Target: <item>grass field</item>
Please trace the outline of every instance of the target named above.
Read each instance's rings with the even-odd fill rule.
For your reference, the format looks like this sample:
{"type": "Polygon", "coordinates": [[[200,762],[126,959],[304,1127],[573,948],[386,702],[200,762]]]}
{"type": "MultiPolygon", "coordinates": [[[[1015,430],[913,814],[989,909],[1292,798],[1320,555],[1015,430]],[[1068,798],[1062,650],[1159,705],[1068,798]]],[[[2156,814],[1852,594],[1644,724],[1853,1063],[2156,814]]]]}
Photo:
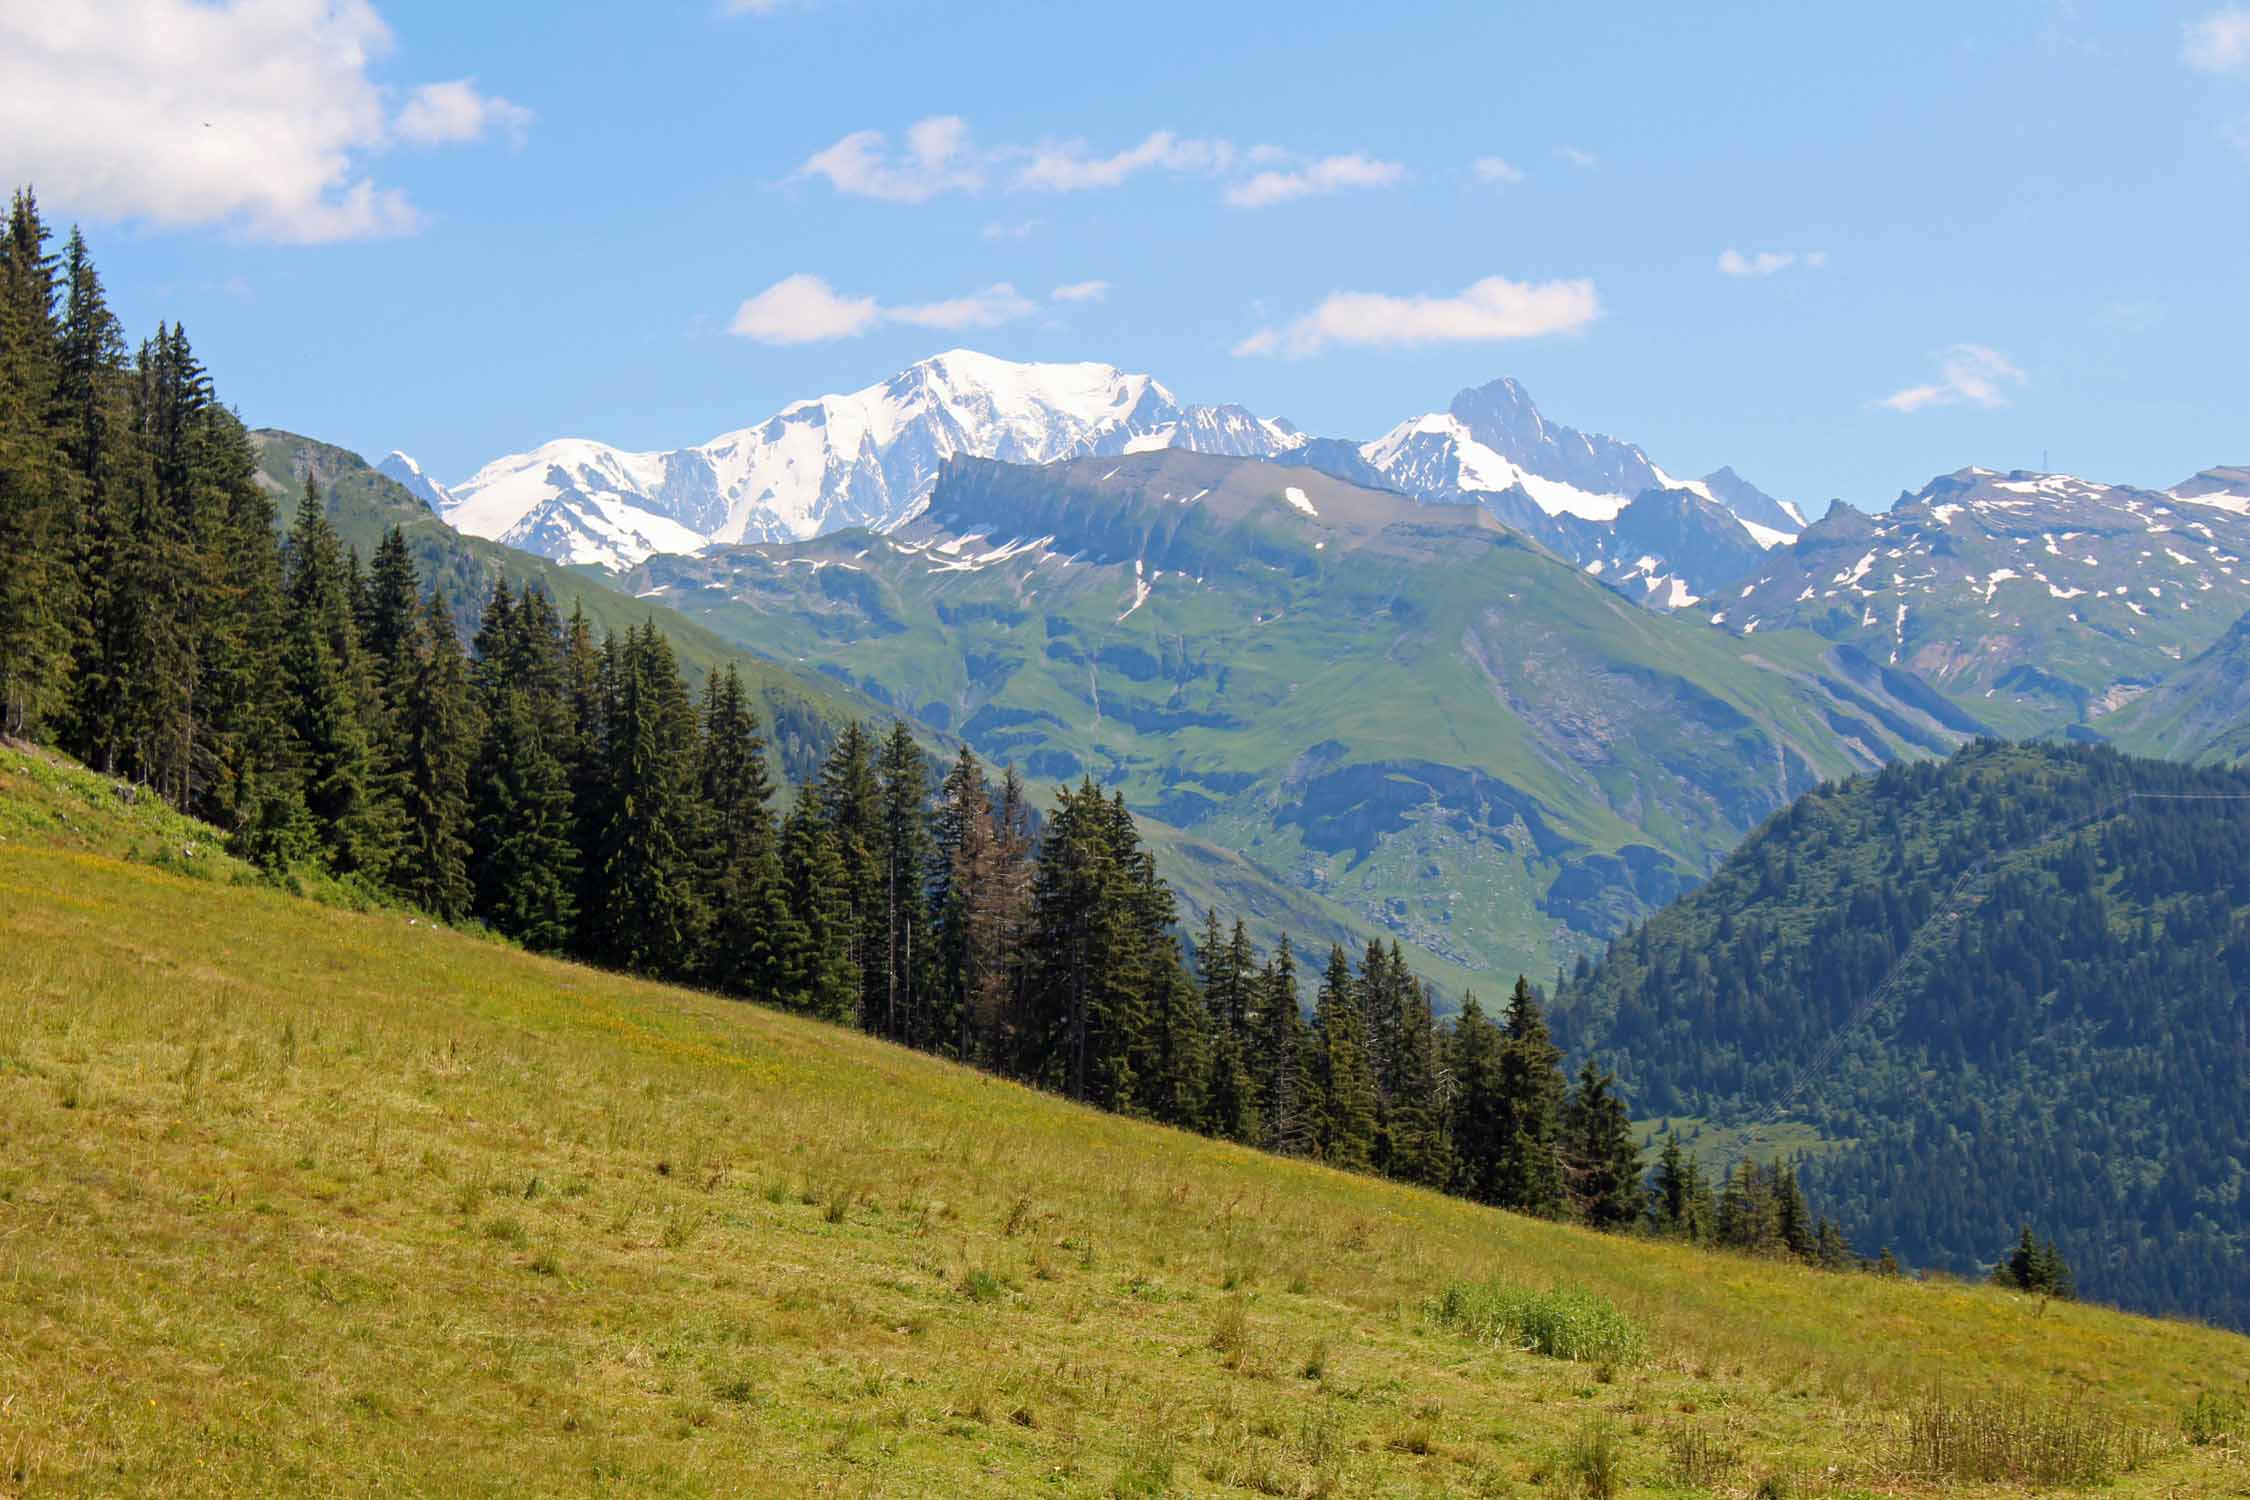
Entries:
{"type": "Polygon", "coordinates": [[[2160,1497],[2250,1494],[2241,1411],[2250,1340],[1983,1288],[1840,1277],[1588,1234],[1097,1114],[841,1030],[526,955],[394,913],[339,910],[253,883],[211,851],[148,864],[194,831],[22,751],[0,746],[0,1494],[276,1493],[787,1495],[1724,1495],[2015,1494],[2036,1483],[2160,1497]]]}

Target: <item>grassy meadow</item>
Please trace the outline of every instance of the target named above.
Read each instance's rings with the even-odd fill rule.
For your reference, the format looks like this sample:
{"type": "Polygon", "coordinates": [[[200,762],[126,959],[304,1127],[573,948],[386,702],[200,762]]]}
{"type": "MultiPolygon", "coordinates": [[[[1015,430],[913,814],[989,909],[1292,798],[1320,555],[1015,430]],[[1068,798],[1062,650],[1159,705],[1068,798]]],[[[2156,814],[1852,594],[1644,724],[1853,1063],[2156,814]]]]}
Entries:
{"type": "Polygon", "coordinates": [[[2183,1498],[2250,1494],[2243,1405],[2250,1341],[2208,1329],[1964,1286],[1836,1276],[1559,1227],[1095,1113],[854,1034],[748,1006],[532,957],[398,913],[318,903],[253,881],[194,828],[34,753],[0,744],[0,1494],[1494,1496],[2018,1494],[2044,1488],[2183,1498]]]}

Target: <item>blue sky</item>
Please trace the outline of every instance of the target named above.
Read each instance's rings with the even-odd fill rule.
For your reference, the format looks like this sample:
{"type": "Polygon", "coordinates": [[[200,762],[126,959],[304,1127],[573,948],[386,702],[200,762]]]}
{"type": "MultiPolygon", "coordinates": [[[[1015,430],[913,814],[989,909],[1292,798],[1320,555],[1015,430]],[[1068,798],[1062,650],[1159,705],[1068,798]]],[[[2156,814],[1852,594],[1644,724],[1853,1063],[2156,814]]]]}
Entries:
{"type": "Polygon", "coordinates": [[[0,118],[0,173],[35,183],[52,218],[84,220],[116,305],[137,336],[176,316],[245,417],[379,453],[403,446],[443,480],[558,435],[649,449],[691,443],[960,344],[1019,359],[1098,359],[1154,373],[1186,400],[1235,401],[1322,433],[1366,437],[1501,373],[1522,378],[1550,417],[1638,441],[1674,473],[1731,465],[1779,495],[1873,505],[1961,464],[2036,465],[2161,486],[2214,462],[2250,463],[2250,8],[2095,0],[1857,6],[933,4],[894,0],[478,5],[422,0],[88,0],[65,22],[39,0],[0,0],[0,93],[39,97],[0,118]]]}

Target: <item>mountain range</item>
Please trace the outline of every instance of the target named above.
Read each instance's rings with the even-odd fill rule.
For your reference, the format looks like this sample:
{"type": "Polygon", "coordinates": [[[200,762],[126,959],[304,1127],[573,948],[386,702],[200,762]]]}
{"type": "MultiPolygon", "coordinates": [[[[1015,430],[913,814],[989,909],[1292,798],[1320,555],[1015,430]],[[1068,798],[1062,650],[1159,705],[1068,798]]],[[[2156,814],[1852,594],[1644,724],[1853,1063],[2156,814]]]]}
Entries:
{"type": "Polygon", "coordinates": [[[874,387],[792,404],[764,422],[673,452],[633,453],[583,439],[563,439],[493,461],[451,487],[433,482],[410,456],[394,451],[380,467],[461,530],[565,561],[621,569],[657,553],[691,553],[713,543],[798,541],[857,526],[884,533],[908,521],[926,504],[944,461],[958,455],[1029,464],[1172,449],[1235,457],[1283,457],[1352,482],[1434,500],[1483,504],[1506,522],[1643,601],[1673,608],[1748,570],[1762,548],[1783,544],[1804,526],[1800,513],[1723,469],[1703,480],[1676,481],[1635,445],[1547,422],[1519,383],[1505,379],[1458,394],[1448,411],[1407,419],[1371,443],[1311,438],[1286,421],[1260,418],[1243,407],[1186,405],[1153,378],[1101,364],[1018,364],[959,349],[924,360],[874,387]]]}

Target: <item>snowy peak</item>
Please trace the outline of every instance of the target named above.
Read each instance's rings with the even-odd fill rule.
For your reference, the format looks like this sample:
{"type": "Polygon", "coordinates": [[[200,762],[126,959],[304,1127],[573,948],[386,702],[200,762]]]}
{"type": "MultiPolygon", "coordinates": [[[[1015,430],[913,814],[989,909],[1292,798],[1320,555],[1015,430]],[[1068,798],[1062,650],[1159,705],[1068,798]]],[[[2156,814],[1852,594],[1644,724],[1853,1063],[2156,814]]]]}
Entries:
{"type": "Polygon", "coordinates": [[[437,514],[444,515],[454,502],[451,492],[444,486],[431,479],[413,458],[401,451],[393,450],[376,466],[378,472],[394,480],[437,514]]]}
{"type": "Polygon", "coordinates": [[[795,541],[854,526],[889,531],[921,512],[947,459],[964,455],[1024,464],[1171,447],[1241,456],[1270,456],[1303,443],[1294,428],[1233,407],[1187,407],[1151,377],[1099,363],[1016,363],[967,350],[952,350],[917,363],[875,386],[793,403],[764,422],[670,453],[631,453],[580,440],[565,440],[491,462],[456,488],[446,517],[464,530],[557,556],[627,568],[655,550],[688,552],[709,543],[795,541]]]}
{"type": "Polygon", "coordinates": [[[1507,377],[1457,394],[1447,411],[1407,420],[1360,450],[1360,457],[1391,486],[1426,498],[1453,499],[1519,489],[1546,515],[1611,524],[1636,498],[1649,491],[1682,491],[1734,513],[1762,548],[1790,541],[1805,524],[1797,513],[1724,468],[1704,481],[1674,479],[1635,445],[1547,421],[1519,382],[1507,377]]]}

